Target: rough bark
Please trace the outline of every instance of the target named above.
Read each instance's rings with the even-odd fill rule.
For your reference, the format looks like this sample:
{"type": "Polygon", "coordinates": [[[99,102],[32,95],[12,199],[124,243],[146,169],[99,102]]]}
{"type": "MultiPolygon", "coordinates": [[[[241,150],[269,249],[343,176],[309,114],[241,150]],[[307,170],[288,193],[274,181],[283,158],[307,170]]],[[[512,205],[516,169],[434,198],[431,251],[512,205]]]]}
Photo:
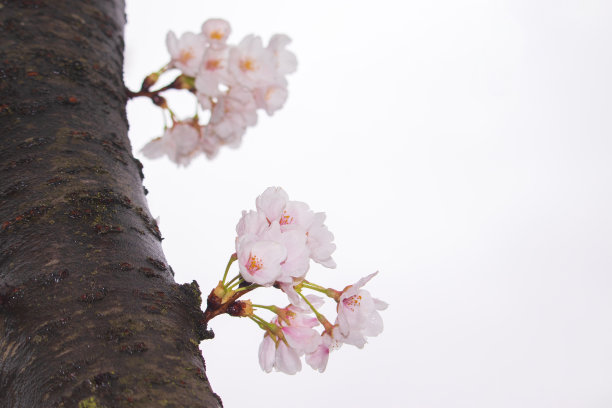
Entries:
{"type": "Polygon", "coordinates": [[[200,291],[196,283],[177,285],[161,250],[161,235],[147,208],[143,189],[141,165],[132,155],[127,133],[126,98],[122,79],[124,10],[123,0],[0,0],[0,195],[0,407],[220,407],[220,399],[210,389],[198,343],[208,336],[202,320],[200,291]]]}

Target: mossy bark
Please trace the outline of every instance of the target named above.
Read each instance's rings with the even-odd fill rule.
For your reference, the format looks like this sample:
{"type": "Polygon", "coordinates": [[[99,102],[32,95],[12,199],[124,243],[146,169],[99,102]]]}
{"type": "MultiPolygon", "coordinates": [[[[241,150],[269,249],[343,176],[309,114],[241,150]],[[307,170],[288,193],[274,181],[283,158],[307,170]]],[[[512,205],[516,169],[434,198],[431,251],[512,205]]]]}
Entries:
{"type": "Polygon", "coordinates": [[[124,9],[123,0],[0,0],[0,207],[0,407],[220,407],[220,399],[211,391],[198,345],[207,335],[202,319],[200,291],[196,283],[177,285],[161,250],[161,234],[148,210],[143,189],[141,165],[132,155],[125,112],[126,94],[122,80],[124,9]]]}

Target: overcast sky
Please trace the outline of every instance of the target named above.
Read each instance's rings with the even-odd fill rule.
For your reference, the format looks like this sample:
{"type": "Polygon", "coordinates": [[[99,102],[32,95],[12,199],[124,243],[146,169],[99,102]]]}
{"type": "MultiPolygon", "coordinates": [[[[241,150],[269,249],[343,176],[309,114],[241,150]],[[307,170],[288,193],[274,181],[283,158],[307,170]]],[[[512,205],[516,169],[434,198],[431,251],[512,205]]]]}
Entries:
{"type": "MultiPolygon", "coordinates": [[[[260,113],[258,126],[249,129],[239,150],[223,149],[213,162],[201,157],[185,170],[164,159],[148,160],[136,152],[148,141],[163,132],[162,114],[146,99],[129,102],[130,137],[137,156],[144,162],[150,209],[161,221],[164,251],[180,283],[196,279],[206,294],[215,286],[234,247],[235,226],[243,209],[254,209],[256,196],[269,186],[282,186],[292,199],[307,202],[313,210],[327,212],[327,224],[335,236],[337,270],[311,266],[310,279],[325,286],[341,288],[378,269],[381,273],[367,285],[371,293],[391,304],[382,314],[386,330],[360,350],[348,345],[331,354],[326,373],[320,374],[306,366],[295,376],[261,371],[256,357],[263,332],[248,320],[222,316],[210,322],[217,338],[201,344],[212,389],[221,395],[226,407],[362,407],[468,408],[512,407],[612,407],[612,77],[612,3],[605,1],[306,1],[128,1],[125,78],[129,87],[137,89],[144,76],[167,63],[166,32],[199,31],[202,22],[210,17],[226,18],[232,25],[231,43],[237,43],[248,33],[260,34],[266,42],[273,33],[285,33],[294,40],[289,48],[299,57],[298,71],[289,78],[289,100],[272,118],[260,113]]],[[[266,302],[285,305],[282,296],[266,302]]]]}

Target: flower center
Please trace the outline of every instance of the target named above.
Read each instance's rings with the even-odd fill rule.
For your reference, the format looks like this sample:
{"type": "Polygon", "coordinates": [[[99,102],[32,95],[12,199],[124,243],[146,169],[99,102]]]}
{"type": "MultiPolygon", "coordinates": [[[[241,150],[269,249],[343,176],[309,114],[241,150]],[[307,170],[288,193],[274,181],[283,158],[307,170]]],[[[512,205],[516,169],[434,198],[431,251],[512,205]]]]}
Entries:
{"type": "Polygon", "coordinates": [[[210,33],[210,37],[211,39],[220,40],[223,38],[223,33],[219,31],[215,30],[210,33]]]}
{"type": "Polygon", "coordinates": [[[220,68],[220,60],[211,59],[206,61],[206,65],[205,66],[207,70],[211,70],[212,71],[216,70],[220,68]]]}
{"type": "Polygon", "coordinates": [[[194,56],[190,49],[188,50],[182,50],[180,54],[179,61],[184,64],[188,63],[194,56]]]}
{"type": "Polygon", "coordinates": [[[280,218],[279,223],[281,225],[285,225],[292,224],[293,222],[293,217],[286,213],[288,212],[284,211],[283,210],[283,214],[280,218]]]}
{"type": "Polygon", "coordinates": [[[360,295],[354,295],[352,296],[344,299],[343,302],[344,306],[352,311],[354,311],[356,307],[359,307],[361,302],[362,296],[360,295]]]}
{"type": "Polygon", "coordinates": [[[246,266],[248,272],[252,275],[253,275],[263,267],[263,263],[261,259],[255,255],[251,254],[250,255],[245,266],[246,266]]]}
{"type": "Polygon", "coordinates": [[[241,60],[240,63],[240,69],[243,71],[254,71],[256,68],[255,63],[252,59],[248,58],[250,59],[241,60]]]}

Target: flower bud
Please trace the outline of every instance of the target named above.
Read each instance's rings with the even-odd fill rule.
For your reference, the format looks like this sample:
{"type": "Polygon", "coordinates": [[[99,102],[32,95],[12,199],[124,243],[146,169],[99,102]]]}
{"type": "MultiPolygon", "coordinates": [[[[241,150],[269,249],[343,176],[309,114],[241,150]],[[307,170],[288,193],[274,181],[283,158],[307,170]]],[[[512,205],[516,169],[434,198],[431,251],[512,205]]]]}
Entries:
{"type": "Polygon", "coordinates": [[[141,87],[141,91],[148,91],[158,80],[160,76],[160,74],[156,72],[149,75],[144,79],[141,87]]]}
{"type": "Polygon", "coordinates": [[[227,313],[232,316],[239,317],[245,317],[253,314],[253,308],[252,303],[249,299],[245,301],[236,301],[231,304],[227,309],[227,313]]]}

